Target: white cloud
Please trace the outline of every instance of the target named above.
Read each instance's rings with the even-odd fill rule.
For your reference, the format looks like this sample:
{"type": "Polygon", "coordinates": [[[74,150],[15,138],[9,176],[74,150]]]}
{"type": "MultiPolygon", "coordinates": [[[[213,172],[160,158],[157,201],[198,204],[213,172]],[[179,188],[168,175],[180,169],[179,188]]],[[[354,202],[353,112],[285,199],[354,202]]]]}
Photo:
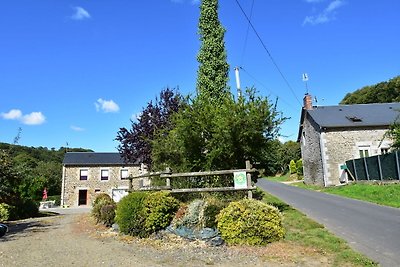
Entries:
{"type": "Polygon", "coordinates": [[[46,119],[44,115],[40,112],[32,112],[28,114],[23,115],[22,111],[18,109],[11,109],[9,112],[5,113],[1,113],[0,115],[3,119],[12,120],[17,120],[24,124],[29,125],[39,125],[45,122],[46,119]]]}
{"type": "Polygon", "coordinates": [[[106,113],[114,112],[118,112],[120,108],[119,107],[113,100],[104,100],[100,98],[95,102],[96,110],[98,111],[102,111],[106,113]]]}
{"type": "Polygon", "coordinates": [[[80,132],[85,131],[85,129],[74,125],[71,125],[70,128],[75,131],[80,132]]]}
{"type": "Polygon", "coordinates": [[[46,118],[45,117],[41,112],[32,112],[32,113],[25,115],[24,114],[21,118],[21,122],[24,124],[29,125],[39,125],[44,123],[46,118]]]}
{"type": "Polygon", "coordinates": [[[12,120],[18,119],[22,117],[22,113],[21,110],[17,109],[11,109],[9,112],[5,113],[1,113],[1,117],[5,119],[12,120]]]}
{"type": "MultiPolygon", "coordinates": [[[[303,24],[303,26],[307,24],[315,25],[319,24],[326,23],[335,19],[336,11],[339,8],[345,4],[346,3],[342,0],[334,0],[329,3],[329,4],[322,12],[316,15],[312,16],[308,16],[304,19],[303,24]]],[[[305,0],[308,2],[316,2],[319,0],[305,0]]]]}
{"type": "Polygon", "coordinates": [[[74,11],[74,13],[71,17],[71,19],[76,20],[82,20],[91,18],[91,16],[88,11],[87,12],[84,8],[77,6],[78,7],[73,7],[74,11]]]}

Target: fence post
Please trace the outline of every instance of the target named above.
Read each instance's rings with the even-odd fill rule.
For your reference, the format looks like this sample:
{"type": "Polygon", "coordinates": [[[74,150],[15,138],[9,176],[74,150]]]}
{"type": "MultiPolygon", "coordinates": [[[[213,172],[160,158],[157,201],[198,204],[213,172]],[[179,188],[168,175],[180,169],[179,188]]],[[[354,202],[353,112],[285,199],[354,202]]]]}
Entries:
{"type": "MultiPolygon", "coordinates": [[[[169,189],[171,187],[170,180],[170,179],[168,176],[166,179],[166,185],[169,189]]],[[[165,174],[172,174],[172,171],[168,166],[165,171],[165,174]]]]}
{"type": "Polygon", "coordinates": [[[398,178],[400,181],[400,171],[399,164],[398,151],[396,151],[395,154],[396,161],[397,173],[398,178]]]}
{"type": "Polygon", "coordinates": [[[378,166],[379,172],[380,180],[383,180],[382,168],[381,167],[380,155],[378,155],[377,158],[378,162],[378,166]]]}
{"type": "Polygon", "coordinates": [[[368,169],[368,167],[365,156],[363,159],[365,171],[367,176],[367,180],[369,181],[370,179],[368,169]]]}
{"type": "MultiPolygon", "coordinates": [[[[251,188],[252,184],[251,186],[251,173],[247,172],[251,170],[252,166],[249,160],[246,160],[245,165],[246,163],[246,170],[247,186],[249,188],[251,188]]],[[[248,190],[248,198],[251,199],[252,199],[252,191],[250,190],[248,190]]]]}
{"type": "Polygon", "coordinates": [[[128,192],[132,192],[133,185],[132,180],[134,179],[130,176],[127,178],[129,178],[128,191],[128,192]]]}
{"type": "Polygon", "coordinates": [[[353,166],[356,180],[358,181],[358,176],[356,167],[355,163],[355,159],[353,159],[352,162],[353,162],[353,166]]]}

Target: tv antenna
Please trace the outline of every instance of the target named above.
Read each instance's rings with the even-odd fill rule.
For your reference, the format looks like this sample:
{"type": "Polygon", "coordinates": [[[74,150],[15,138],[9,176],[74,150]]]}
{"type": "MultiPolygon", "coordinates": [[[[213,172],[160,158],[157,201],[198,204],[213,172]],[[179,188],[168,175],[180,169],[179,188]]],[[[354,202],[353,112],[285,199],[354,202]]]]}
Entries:
{"type": "Polygon", "coordinates": [[[302,79],[304,83],[305,81],[306,93],[307,95],[308,93],[308,83],[307,83],[309,79],[308,75],[307,73],[303,73],[302,75],[302,79]]]}

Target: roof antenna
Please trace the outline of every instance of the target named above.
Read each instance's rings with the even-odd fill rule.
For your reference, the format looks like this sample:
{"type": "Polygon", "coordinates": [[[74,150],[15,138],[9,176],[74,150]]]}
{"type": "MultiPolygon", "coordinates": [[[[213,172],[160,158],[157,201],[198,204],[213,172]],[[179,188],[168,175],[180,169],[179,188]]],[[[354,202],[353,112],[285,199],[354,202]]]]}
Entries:
{"type": "Polygon", "coordinates": [[[308,86],[307,81],[309,80],[308,75],[307,73],[303,73],[302,75],[302,79],[304,83],[305,81],[306,93],[308,96],[308,86]]]}

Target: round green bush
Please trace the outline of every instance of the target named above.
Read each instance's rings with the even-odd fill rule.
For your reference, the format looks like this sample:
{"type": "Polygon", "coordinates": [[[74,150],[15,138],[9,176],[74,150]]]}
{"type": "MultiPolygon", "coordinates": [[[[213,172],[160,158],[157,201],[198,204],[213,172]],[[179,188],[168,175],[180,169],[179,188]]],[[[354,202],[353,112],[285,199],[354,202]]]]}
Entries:
{"type": "Polygon", "coordinates": [[[92,207],[92,215],[96,220],[97,224],[98,223],[104,222],[102,220],[102,216],[101,211],[102,207],[108,205],[115,205],[115,203],[109,195],[105,193],[102,193],[98,194],[93,202],[92,207]]]}
{"type": "Polygon", "coordinates": [[[146,215],[145,227],[145,231],[150,234],[159,230],[164,229],[169,225],[175,213],[179,207],[179,202],[175,198],[171,196],[170,192],[158,191],[147,195],[144,201],[144,211],[146,215]]]}
{"type": "Polygon", "coordinates": [[[114,203],[111,204],[103,205],[100,210],[100,222],[109,227],[113,225],[111,224],[114,224],[115,220],[115,216],[116,204],[114,203]]]}
{"type": "Polygon", "coordinates": [[[217,217],[217,226],[223,239],[229,244],[265,245],[266,244],[283,238],[284,234],[284,228],[283,230],[281,215],[277,208],[256,200],[245,199],[236,202],[232,202],[225,208],[221,211],[217,217]]]}
{"type": "Polygon", "coordinates": [[[10,211],[10,205],[4,203],[0,203],[0,222],[3,222],[8,220],[9,219],[10,211]]]}
{"type": "Polygon", "coordinates": [[[143,192],[132,192],[120,200],[117,205],[115,221],[119,226],[121,232],[127,234],[135,236],[144,237],[148,236],[145,230],[146,214],[144,208],[144,201],[147,194],[143,192]]]}

